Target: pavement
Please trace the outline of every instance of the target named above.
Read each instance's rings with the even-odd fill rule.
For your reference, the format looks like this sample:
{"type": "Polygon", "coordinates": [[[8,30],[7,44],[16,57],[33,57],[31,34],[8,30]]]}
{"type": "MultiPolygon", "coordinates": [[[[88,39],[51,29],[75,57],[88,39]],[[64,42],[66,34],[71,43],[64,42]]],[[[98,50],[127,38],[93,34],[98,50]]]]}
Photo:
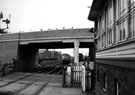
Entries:
{"type": "Polygon", "coordinates": [[[69,88],[55,87],[48,87],[46,88],[42,91],[41,92],[39,95],[86,95],[84,92],[83,94],[80,88],[69,88]]]}
{"type": "MultiPolygon", "coordinates": [[[[24,79],[14,82],[14,81],[18,79],[22,76],[26,76],[30,74],[28,73],[13,73],[15,74],[8,75],[4,77],[1,77],[0,80],[0,95],[36,95],[33,93],[35,93],[42,87],[45,82],[47,82],[47,80],[52,78],[54,76],[50,75],[36,74],[35,74],[24,79]]],[[[82,92],[81,88],[67,87],[62,87],[62,76],[60,75],[58,76],[48,84],[40,91],[38,95],[94,95],[92,94],[87,94],[86,92],[82,92]]]]}

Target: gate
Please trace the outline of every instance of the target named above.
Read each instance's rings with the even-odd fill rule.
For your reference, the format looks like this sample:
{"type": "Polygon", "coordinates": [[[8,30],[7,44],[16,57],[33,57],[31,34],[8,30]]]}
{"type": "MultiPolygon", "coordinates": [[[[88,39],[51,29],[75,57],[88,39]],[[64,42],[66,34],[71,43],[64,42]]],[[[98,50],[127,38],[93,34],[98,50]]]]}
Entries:
{"type": "Polygon", "coordinates": [[[82,75],[81,71],[82,73],[81,66],[72,66],[71,69],[72,70],[71,73],[72,71],[71,75],[71,79],[72,87],[81,87],[81,81],[82,75]]]}
{"type": "Polygon", "coordinates": [[[83,65],[80,66],[76,65],[69,65],[65,66],[65,67],[63,71],[63,87],[67,87],[65,86],[70,87],[77,87],[82,88],[83,91],[90,91],[91,87],[91,72],[88,66],[87,67],[83,65]]]}

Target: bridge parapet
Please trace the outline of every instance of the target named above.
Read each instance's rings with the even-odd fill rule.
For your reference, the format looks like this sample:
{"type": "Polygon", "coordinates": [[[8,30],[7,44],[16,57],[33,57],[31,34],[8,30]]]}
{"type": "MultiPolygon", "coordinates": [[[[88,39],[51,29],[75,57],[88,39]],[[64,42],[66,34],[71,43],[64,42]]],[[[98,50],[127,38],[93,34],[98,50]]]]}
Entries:
{"type": "Polygon", "coordinates": [[[10,34],[6,34],[0,35],[0,42],[11,41],[18,41],[19,37],[19,33],[14,33],[10,34]]]}

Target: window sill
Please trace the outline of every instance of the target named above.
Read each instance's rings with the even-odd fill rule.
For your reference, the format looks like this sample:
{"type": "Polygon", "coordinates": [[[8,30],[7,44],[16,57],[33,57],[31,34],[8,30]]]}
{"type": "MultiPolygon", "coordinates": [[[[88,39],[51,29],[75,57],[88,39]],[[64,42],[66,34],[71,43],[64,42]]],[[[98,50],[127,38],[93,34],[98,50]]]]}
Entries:
{"type": "Polygon", "coordinates": [[[107,91],[104,87],[103,90],[105,93],[107,91]]]}
{"type": "Polygon", "coordinates": [[[127,39],[126,38],[124,39],[119,41],[119,43],[126,41],[127,39]]]}

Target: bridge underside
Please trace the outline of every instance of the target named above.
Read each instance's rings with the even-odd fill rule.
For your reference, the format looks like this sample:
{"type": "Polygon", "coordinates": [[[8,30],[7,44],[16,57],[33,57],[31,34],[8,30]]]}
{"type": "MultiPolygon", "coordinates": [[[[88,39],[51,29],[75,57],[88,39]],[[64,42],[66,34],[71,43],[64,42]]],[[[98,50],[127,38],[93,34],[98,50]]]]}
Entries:
{"type": "MultiPolygon", "coordinates": [[[[22,71],[26,72],[24,71],[29,71],[30,69],[35,68],[38,66],[38,49],[62,49],[71,48],[75,48],[75,42],[64,43],[62,42],[46,42],[42,43],[37,43],[21,44],[19,46],[19,54],[18,52],[19,58],[18,56],[19,60],[18,58],[20,65],[17,67],[19,67],[17,71],[22,71]]],[[[78,56],[79,54],[79,48],[89,48],[89,49],[93,48],[94,45],[93,42],[80,42],[78,48],[77,54],[74,54],[78,56]]],[[[75,59],[75,60],[79,61],[79,58],[75,59]]]]}
{"type": "MultiPolygon", "coordinates": [[[[72,42],[68,43],[56,42],[52,42],[48,43],[32,43],[27,46],[30,46],[41,49],[43,48],[44,49],[61,49],[70,48],[74,48],[74,43],[72,42]]],[[[91,42],[80,42],[79,48],[88,48],[93,44],[91,42]]]]}

